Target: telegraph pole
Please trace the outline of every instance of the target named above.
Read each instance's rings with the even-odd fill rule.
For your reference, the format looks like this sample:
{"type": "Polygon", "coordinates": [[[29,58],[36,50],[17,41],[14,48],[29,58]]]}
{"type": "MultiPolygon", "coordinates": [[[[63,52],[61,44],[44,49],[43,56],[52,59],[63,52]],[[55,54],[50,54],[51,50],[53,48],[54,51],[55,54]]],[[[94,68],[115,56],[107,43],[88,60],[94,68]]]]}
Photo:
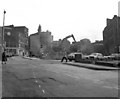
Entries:
{"type": "Polygon", "coordinates": [[[3,16],[3,22],[2,35],[2,47],[3,51],[5,47],[4,36],[4,29],[5,21],[5,17],[6,11],[4,9],[3,16]]]}

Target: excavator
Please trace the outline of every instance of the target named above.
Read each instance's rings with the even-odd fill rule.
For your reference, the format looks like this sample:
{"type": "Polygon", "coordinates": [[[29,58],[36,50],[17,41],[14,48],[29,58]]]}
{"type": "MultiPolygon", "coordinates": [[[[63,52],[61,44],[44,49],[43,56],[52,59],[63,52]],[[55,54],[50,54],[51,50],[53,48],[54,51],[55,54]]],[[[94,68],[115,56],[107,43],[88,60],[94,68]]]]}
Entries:
{"type": "Polygon", "coordinates": [[[71,37],[73,38],[74,42],[76,42],[75,38],[73,34],[69,35],[67,37],[63,38],[63,39],[61,43],[63,43],[64,40],[66,40],[71,37]]]}
{"type": "MultiPolygon", "coordinates": [[[[76,43],[76,42],[75,38],[73,34],[67,36],[61,40],[60,46],[62,46],[64,41],[67,40],[67,39],[72,37],[75,43],[76,43]]],[[[63,50],[65,51],[65,49],[66,51],[65,46],[63,50]]]]}
{"type": "MultiPolygon", "coordinates": [[[[69,35],[62,39],[61,44],[60,42],[60,46],[62,46],[64,41],[67,40],[67,39],[72,37],[74,41],[75,44],[76,42],[75,38],[73,34],[72,34],[70,35],[69,35]]],[[[61,61],[62,63],[64,59],[65,59],[67,63],[67,53],[65,45],[63,48],[63,53],[64,55],[61,61]]]]}

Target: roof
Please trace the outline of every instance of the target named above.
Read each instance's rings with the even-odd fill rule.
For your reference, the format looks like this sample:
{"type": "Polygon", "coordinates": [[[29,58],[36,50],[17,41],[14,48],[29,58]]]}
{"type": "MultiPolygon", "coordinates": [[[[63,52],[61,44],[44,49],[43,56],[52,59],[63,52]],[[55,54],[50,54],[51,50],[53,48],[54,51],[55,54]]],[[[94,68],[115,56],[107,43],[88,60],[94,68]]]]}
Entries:
{"type": "Polygon", "coordinates": [[[39,34],[37,33],[33,33],[35,34],[31,34],[30,36],[34,36],[39,34]]]}
{"type": "Polygon", "coordinates": [[[25,26],[15,26],[15,28],[28,28],[25,26]]]}

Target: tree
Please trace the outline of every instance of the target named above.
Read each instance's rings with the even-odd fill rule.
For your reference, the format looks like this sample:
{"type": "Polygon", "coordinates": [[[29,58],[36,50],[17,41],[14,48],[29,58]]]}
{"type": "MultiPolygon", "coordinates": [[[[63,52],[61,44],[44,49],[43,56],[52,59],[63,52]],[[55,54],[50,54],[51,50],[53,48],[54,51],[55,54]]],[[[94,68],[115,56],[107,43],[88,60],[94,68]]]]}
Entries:
{"type": "Polygon", "coordinates": [[[69,49],[70,54],[72,52],[77,52],[78,49],[77,44],[72,44],[69,49]]]}
{"type": "Polygon", "coordinates": [[[59,46],[53,46],[52,49],[54,52],[58,52],[62,51],[62,48],[59,46]]]}
{"type": "Polygon", "coordinates": [[[94,50],[93,46],[90,40],[88,39],[83,39],[81,40],[80,40],[79,44],[79,48],[78,49],[84,54],[91,54],[94,50]]]}
{"type": "Polygon", "coordinates": [[[99,53],[105,54],[105,50],[103,49],[105,49],[103,43],[103,41],[96,41],[93,43],[94,47],[94,52],[99,53]]]}

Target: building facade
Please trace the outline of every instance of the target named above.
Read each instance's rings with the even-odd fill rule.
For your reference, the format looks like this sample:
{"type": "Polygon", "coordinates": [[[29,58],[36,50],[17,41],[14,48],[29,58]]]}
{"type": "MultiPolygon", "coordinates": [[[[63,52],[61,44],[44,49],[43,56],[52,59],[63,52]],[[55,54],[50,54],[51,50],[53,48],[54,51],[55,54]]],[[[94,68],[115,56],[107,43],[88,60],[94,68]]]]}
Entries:
{"type": "Polygon", "coordinates": [[[2,45],[2,27],[0,27],[0,48],[2,45]]]}
{"type": "Polygon", "coordinates": [[[9,26],[5,26],[4,31],[4,36],[5,48],[7,53],[10,53],[14,55],[21,55],[29,53],[28,52],[28,28],[27,28],[24,26],[15,26],[11,25],[9,26]]]}
{"type": "Polygon", "coordinates": [[[113,19],[107,19],[107,26],[104,28],[103,33],[103,42],[105,50],[105,54],[118,53],[120,53],[120,17],[119,17],[116,15],[114,15],[113,19]]]}
{"type": "Polygon", "coordinates": [[[17,53],[20,55],[25,54],[27,55],[28,53],[28,28],[24,26],[18,26],[20,27],[15,27],[14,32],[17,33],[18,41],[17,45],[18,47],[17,53]]]}
{"type": "Polygon", "coordinates": [[[40,24],[38,28],[38,33],[40,38],[40,42],[42,46],[43,47],[49,45],[53,42],[53,36],[52,36],[50,31],[46,30],[48,31],[42,31],[41,26],[40,24]]]}
{"type": "Polygon", "coordinates": [[[52,47],[57,47],[61,45],[62,41],[61,39],[57,40],[52,42],[52,47]]]}
{"type": "Polygon", "coordinates": [[[43,54],[45,50],[48,46],[51,46],[53,40],[53,36],[52,36],[50,31],[47,30],[46,32],[42,31],[41,26],[42,25],[39,25],[38,30],[38,32],[30,35],[29,38],[29,44],[30,42],[29,49],[30,53],[33,57],[35,55],[36,56],[40,56],[42,52],[43,54]]]}
{"type": "Polygon", "coordinates": [[[2,55],[2,27],[0,27],[0,60],[3,58],[1,57],[2,55]]]}
{"type": "Polygon", "coordinates": [[[31,34],[29,37],[29,52],[30,56],[39,56],[40,54],[40,48],[41,50],[40,44],[41,46],[40,42],[40,38],[38,33],[33,33],[35,34],[31,34]]]}

